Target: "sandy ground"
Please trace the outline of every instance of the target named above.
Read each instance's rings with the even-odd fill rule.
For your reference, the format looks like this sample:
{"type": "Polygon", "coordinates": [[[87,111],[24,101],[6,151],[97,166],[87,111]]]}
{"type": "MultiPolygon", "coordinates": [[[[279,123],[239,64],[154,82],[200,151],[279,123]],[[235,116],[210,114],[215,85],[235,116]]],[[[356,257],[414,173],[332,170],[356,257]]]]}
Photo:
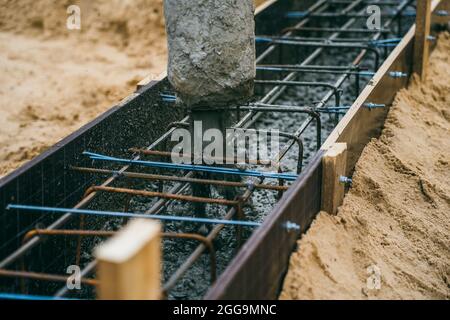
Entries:
{"type": "Polygon", "coordinates": [[[432,56],[429,76],[425,84],[413,79],[409,88],[399,92],[394,105],[390,112],[381,137],[370,142],[364,151],[356,167],[353,185],[337,215],[331,216],[324,212],[320,213],[308,232],[298,243],[299,250],[292,255],[281,299],[450,299],[450,107],[450,33],[441,35],[437,49],[432,56]]]}
{"type": "MultiPolygon", "coordinates": [[[[165,70],[167,62],[162,0],[79,0],[75,1],[59,0],[0,0],[0,177],[23,164],[97,116],[134,91],[136,83],[148,76],[155,77],[165,70]],[[71,30],[66,29],[67,7],[73,3],[81,8],[81,30],[71,30]]],[[[257,6],[266,0],[255,0],[257,6]]]]}
{"type": "Polygon", "coordinates": [[[86,1],[44,0],[40,1],[22,0],[14,1],[0,0],[0,177],[38,154],[112,106],[135,90],[136,83],[150,74],[157,75],[166,68],[166,48],[164,26],[162,15],[162,0],[106,0],[86,1]],[[67,30],[66,25],[67,16],[66,8],[74,3],[81,7],[81,30],[67,30]]]}

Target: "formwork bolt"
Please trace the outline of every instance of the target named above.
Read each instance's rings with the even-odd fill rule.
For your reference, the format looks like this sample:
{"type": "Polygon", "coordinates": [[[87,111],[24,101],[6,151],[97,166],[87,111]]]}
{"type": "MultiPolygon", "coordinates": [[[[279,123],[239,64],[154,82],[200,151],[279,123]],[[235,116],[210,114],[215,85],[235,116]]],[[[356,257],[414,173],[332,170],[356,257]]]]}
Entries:
{"type": "Polygon", "coordinates": [[[409,75],[400,71],[390,71],[389,74],[390,77],[395,78],[403,78],[408,76],[409,75]]]}
{"type": "Polygon", "coordinates": [[[288,232],[295,231],[300,231],[301,229],[300,225],[297,224],[293,222],[289,221],[287,221],[284,225],[284,226],[288,232]]]}
{"type": "Polygon", "coordinates": [[[438,16],[443,16],[441,17],[445,16],[448,16],[449,14],[447,10],[439,10],[434,13],[438,16]]]}
{"type": "Polygon", "coordinates": [[[427,38],[427,40],[432,42],[436,41],[436,37],[431,35],[430,34],[427,38]]]}
{"type": "Polygon", "coordinates": [[[383,108],[387,105],[383,104],[379,104],[368,102],[370,103],[366,103],[363,105],[369,109],[379,108],[383,108]]]}
{"type": "Polygon", "coordinates": [[[352,183],[352,179],[345,176],[340,176],[339,178],[339,182],[347,185],[351,185],[352,183]]]}

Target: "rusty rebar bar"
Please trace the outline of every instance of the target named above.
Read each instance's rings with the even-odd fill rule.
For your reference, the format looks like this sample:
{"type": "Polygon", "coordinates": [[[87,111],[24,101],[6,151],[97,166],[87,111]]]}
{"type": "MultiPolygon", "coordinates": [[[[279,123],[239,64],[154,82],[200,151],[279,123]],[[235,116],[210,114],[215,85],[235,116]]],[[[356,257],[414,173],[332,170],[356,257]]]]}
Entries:
{"type": "Polygon", "coordinates": [[[224,199],[219,199],[203,197],[199,197],[183,195],[156,192],[141,190],[130,189],[111,187],[96,186],[92,186],[87,189],[85,193],[85,197],[89,196],[92,192],[105,192],[114,193],[129,194],[137,196],[150,197],[155,197],[173,200],[185,201],[189,202],[198,203],[203,203],[223,205],[230,206],[235,206],[239,203],[236,201],[224,199]]]}
{"type": "Polygon", "coordinates": [[[112,236],[117,233],[114,231],[90,230],[59,230],[37,229],[33,229],[26,233],[23,238],[22,243],[26,243],[32,238],[36,236],[43,236],[41,235],[50,236],[70,236],[91,237],[97,236],[102,237],[107,237],[112,236]]]}
{"type": "MultiPolygon", "coordinates": [[[[33,272],[18,271],[12,270],[0,269],[0,277],[19,278],[31,279],[36,280],[44,281],[59,282],[66,282],[70,277],[59,275],[50,274],[33,272]]],[[[96,286],[100,283],[98,280],[92,279],[80,278],[80,283],[92,286],[96,286]]]]}
{"type": "MultiPolygon", "coordinates": [[[[121,172],[112,170],[91,168],[79,167],[71,167],[72,170],[88,173],[109,174],[116,174],[128,178],[132,178],[156,181],[160,180],[164,181],[183,182],[217,186],[228,187],[244,188],[248,187],[248,183],[219,180],[203,179],[164,175],[148,174],[132,172],[121,172]]],[[[290,187],[286,186],[281,187],[276,185],[262,184],[256,184],[252,186],[257,189],[262,189],[276,191],[285,191],[290,187]]]]}

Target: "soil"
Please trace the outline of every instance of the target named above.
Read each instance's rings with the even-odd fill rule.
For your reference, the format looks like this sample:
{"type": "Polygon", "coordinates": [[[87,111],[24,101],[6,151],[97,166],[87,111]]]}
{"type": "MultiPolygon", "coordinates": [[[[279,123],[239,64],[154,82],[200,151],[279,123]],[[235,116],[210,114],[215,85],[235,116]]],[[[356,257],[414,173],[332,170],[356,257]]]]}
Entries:
{"type": "MultiPolygon", "coordinates": [[[[44,0],[40,1],[24,0],[0,0],[0,178],[34,157],[111,107],[134,91],[138,82],[147,76],[156,77],[167,68],[166,40],[162,5],[162,0],[44,0]],[[68,17],[67,9],[71,4],[79,5],[81,12],[81,30],[68,30],[66,24],[68,17]]],[[[257,5],[265,0],[256,0],[257,5]]]]}
{"type": "Polygon", "coordinates": [[[166,68],[166,48],[162,15],[161,0],[113,1],[109,0],[85,1],[73,1],[81,8],[81,30],[68,30],[66,26],[67,14],[66,9],[72,2],[61,0],[35,1],[24,0],[14,1],[0,0],[0,29],[0,177],[29,160],[108,109],[135,90],[136,83],[150,74],[158,75],[166,68]]]}
{"type": "Polygon", "coordinates": [[[368,144],[356,166],[353,184],[336,216],[321,212],[306,234],[298,243],[298,249],[291,257],[289,270],[279,299],[450,299],[450,232],[450,108],[450,33],[440,34],[438,45],[431,57],[427,81],[421,82],[414,76],[408,89],[400,90],[390,111],[381,136],[368,144]]]}

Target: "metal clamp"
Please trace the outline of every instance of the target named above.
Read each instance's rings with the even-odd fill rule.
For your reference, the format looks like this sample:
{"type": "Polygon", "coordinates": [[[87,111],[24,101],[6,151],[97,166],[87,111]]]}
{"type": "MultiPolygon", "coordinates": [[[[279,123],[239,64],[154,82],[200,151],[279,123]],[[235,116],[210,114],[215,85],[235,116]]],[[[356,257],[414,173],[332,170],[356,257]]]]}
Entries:
{"type": "Polygon", "coordinates": [[[379,104],[368,102],[369,103],[365,103],[364,106],[369,109],[379,108],[383,108],[387,106],[384,104],[379,104]]]}

